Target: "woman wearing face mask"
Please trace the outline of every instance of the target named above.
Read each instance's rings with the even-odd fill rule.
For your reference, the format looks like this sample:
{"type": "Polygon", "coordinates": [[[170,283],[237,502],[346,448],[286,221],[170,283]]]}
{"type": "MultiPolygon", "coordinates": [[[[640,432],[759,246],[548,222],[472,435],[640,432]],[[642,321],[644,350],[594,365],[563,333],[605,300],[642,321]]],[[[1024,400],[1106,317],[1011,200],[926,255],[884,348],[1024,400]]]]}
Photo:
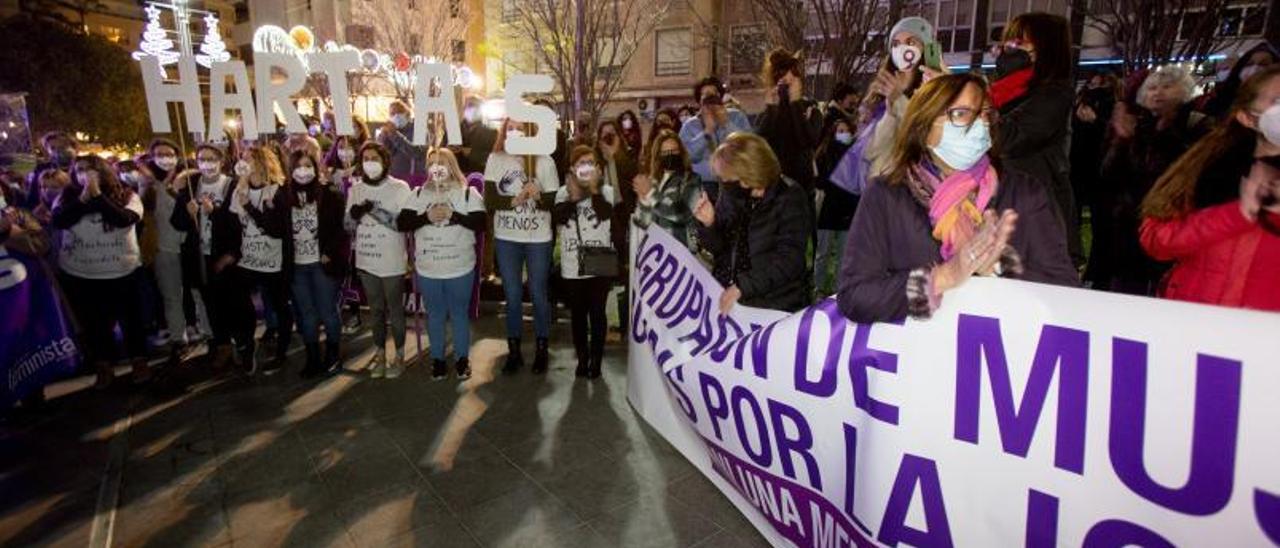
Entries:
{"type": "Polygon", "coordinates": [[[390,118],[382,127],[376,140],[389,151],[390,159],[387,169],[390,176],[407,182],[414,188],[426,180],[425,166],[423,160],[426,151],[424,146],[415,145],[413,141],[416,123],[428,123],[420,119],[415,122],[408,105],[400,101],[394,101],[389,108],[390,118]]]}
{"type": "Polygon", "coordinates": [[[391,160],[390,152],[378,143],[368,142],[361,147],[359,157],[361,162],[356,173],[359,178],[352,188],[347,201],[348,218],[357,223],[353,245],[355,249],[355,266],[370,308],[375,354],[370,369],[371,378],[397,378],[403,373],[406,330],[404,310],[404,277],[408,260],[405,238],[396,223],[396,218],[411,194],[410,185],[387,172],[391,160]],[[387,326],[389,320],[396,358],[389,364],[386,353],[387,326]]]}
{"type": "Polygon", "coordinates": [[[452,323],[455,361],[454,370],[459,379],[469,378],[470,321],[469,308],[476,275],[476,242],[483,232],[487,221],[482,197],[476,189],[469,188],[453,153],[447,149],[435,149],[427,156],[428,182],[413,193],[399,214],[397,224],[401,230],[414,232],[414,264],[426,311],[430,346],[432,379],[439,380],[446,378],[448,370],[445,362],[446,338],[445,332],[446,320],[452,323]]]}
{"type": "Polygon", "coordinates": [[[52,207],[52,199],[41,203],[39,177],[49,171],[59,171],[67,175],[71,171],[78,148],[78,142],[66,133],[61,131],[50,131],[41,136],[40,143],[45,155],[46,160],[36,165],[35,169],[30,173],[27,185],[27,201],[23,206],[28,208],[39,217],[48,218],[52,207]]]}
{"type": "Polygon", "coordinates": [[[1015,277],[1026,280],[1067,285],[1077,284],[1051,199],[1043,185],[1018,172],[1000,169],[998,161],[989,157],[991,107],[984,79],[971,73],[936,77],[917,90],[908,107],[889,174],[869,184],[858,206],[845,248],[838,297],[839,309],[854,322],[900,321],[908,316],[927,320],[937,308],[946,292],[975,275],[1015,277]]]}
{"type": "MultiPolygon", "coordinates": [[[[184,172],[175,177],[169,190],[176,193],[175,208],[169,220],[172,227],[186,235],[180,250],[186,278],[192,286],[197,297],[197,312],[203,304],[212,333],[208,346],[215,370],[224,368],[232,358],[232,339],[242,335],[235,332],[237,280],[233,266],[240,255],[241,229],[238,220],[227,211],[235,186],[233,180],[221,171],[224,160],[224,151],[210,144],[202,144],[196,147],[197,170],[184,172]]],[[[236,340],[242,348],[248,341],[236,340]]]]}
{"type": "Polygon", "coordinates": [[[1074,265],[1082,265],[1084,260],[1068,158],[1070,122],[1074,101],[1074,92],[1070,79],[1072,67],[1071,52],[1071,31],[1065,18],[1047,13],[1027,13],[1014,18],[1006,28],[996,61],[996,79],[991,87],[992,101],[1000,116],[994,134],[1000,145],[1001,158],[1006,168],[1024,172],[1045,186],[1053,197],[1063,229],[1062,233],[1074,265]]]}
{"type": "Polygon", "coordinates": [[[577,146],[570,154],[571,173],[566,177],[566,185],[557,192],[553,221],[558,230],[562,274],[566,287],[565,295],[571,311],[573,341],[578,362],[575,375],[593,379],[600,376],[606,332],[605,307],[613,279],[589,273],[581,263],[580,249],[587,247],[621,249],[621,231],[616,226],[612,209],[615,197],[613,187],[601,183],[601,162],[591,147],[577,146]]]}
{"type": "Polygon", "coordinates": [[[616,119],[618,130],[624,144],[626,153],[630,156],[633,161],[639,160],[644,141],[642,129],[637,116],[634,111],[628,110],[619,114],[616,119]]]}
{"type": "Polygon", "coordinates": [[[691,249],[693,222],[692,207],[700,197],[702,181],[691,169],[688,155],[676,132],[669,130],[658,131],[653,143],[656,153],[648,167],[648,172],[634,176],[632,184],[638,198],[636,223],[643,228],[655,223],[691,249]]]}
{"type": "Polygon", "coordinates": [[[146,164],[121,172],[122,179],[134,179],[139,186],[145,211],[142,239],[144,262],[152,267],[156,285],[163,305],[163,313],[167,327],[170,364],[175,365],[179,360],[182,347],[187,344],[188,308],[194,313],[194,306],[189,307],[181,253],[185,234],[177,229],[169,222],[175,210],[177,196],[173,183],[184,170],[178,159],[177,147],[167,140],[157,139],[149,146],[150,158],[146,164]]]}
{"type": "Polygon", "coordinates": [[[1243,83],[1257,73],[1280,60],[1280,51],[1265,41],[1245,52],[1231,68],[1224,80],[1216,84],[1205,101],[1202,112],[1214,120],[1221,120],[1228,114],[1243,83]]]}
{"type": "Polygon", "coordinates": [[[818,146],[822,136],[822,114],[813,101],[803,96],[804,63],[798,56],[778,47],[769,52],[762,70],[762,80],[766,85],[766,108],[756,121],[757,131],[770,144],[782,165],[783,174],[802,185],[807,191],[812,192],[814,184],[814,151],[818,146]]]}
{"type": "Polygon", "coordinates": [[[1142,203],[1143,221],[1140,234],[1142,246],[1154,259],[1175,262],[1161,289],[1160,297],[1225,306],[1280,311],[1280,201],[1280,169],[1276,168],[1280,154],[1280,66],[1270,66],[1244,82],[1224,123],[1194,145],[1163,174],[1142,203]]]}
{"type": "Polygon", "coordinates": [[[526,157],[509,154],[506,150],[508,140],[524,136],[524,131],[517,122],[506,120],[486,166],[484,177],[486,207],[493,219],[496,261],[506,300],[506,324],[509,352],[503,367],[504,373],[515,373],[524,364],[521,352],[522,308],[524,279],[523,272],[527,267],[529,290],[534,310],[534,327],[536,338],[536,349],[533,372],[544,373],[549,363],[550,306],[547,293],[552,254],[551,207],[559,184],[554,162],[549,156],[526,157]]]}
{"type": "Polygon", "coordinates": [[[237,177],[231,203],[228,209],[237,219],[241,228],[241,243],[239,259],[235,267],[241,287],[237,294],[236,329],[247,343],[244,356],[251,375],[257,372],[253,339],[257,318],[250,296],[254,290],[260,290],[264,307],[270,307],[277,320],[277,338],[274,359],[266,363],[263,373],[269,375],[279,372],[286,364],[288,348],[293,330],[293,317],[289,291],[294,263],[294,248],[292,234],[292,210],[289,192],[283,189],[285,178],[280,162],[270,150],[261,146],[252,146],[243,151],[234,169],[237,177]]]}
{"type": "Polygon", "coordinates": [[[344,226],[345,198],[334,185],[321,184],[317,158],[304,151],[295,151],[289,162],[292,167],[287,199],[291,205],[291,231],[294,254],[291,291],[298,314],[298,324],[306,349],[306,364],[300,374],[305,378],[313,377],[325,372],[335,373],[340,366],[341,323],[337,302],[339,287],[347,273],[350,244],[344,226]],[[320,348],[319,329],[322,324],[325,330],[325,347],[322,355],[320,348]]]}
{"type": "Polygon", "coordinates": [[[1093,282],[1092,288],[1146,296],[1154,295],[1158,282],[1167,267],[1148,258],[1139,244],[1140,203],[1166,169],[1204,135],[1206,117],[1193,111],[1191,102],[1195,85],[1192,75],[1178,65],[1168,65],[1150,73],[1143,81],[1136,95],[1136,104],[1119,103],[1113,115],[1111,137],[1101,169],[1097,206],[1092,213],[1093,243],[1085,278],[1093,282]]]}
{"type": "Polygon", "coordinates": [[[642,170],[647,169],[652,163],[654,151],[654,142],[662,131],[666,130],[678,133],[680,126],[679,118],[675,110],[670,108],[664,108],[657,112],[639,159],[638,164],[642,170]]]}
{"type": "Polygon", "coordinates": [[[814,256],[814,288],[818,296],[827,296],[834,292],[835,279],[839,272],[846,235],[858,204],[858,196],[831,183],[830,175],[854,141],[853,126],[849,120],[837,117],[827,130],[817,152],[817,165],[819,172],[817,187],[823,193],[817,220],[817,238],[814,256]]]}
{"type": "MultiPolygon", "coordinates": [[[[357,154],[360,146],[363,142],[359,137],[361,122],[357,120],[357,136],[339,136],[334,139],[334,143],[325,157],[324,163],[328,168],[331,184],[344,198],[344,203],[349,196],[350,190],[356,179],[355,173],[358,163],[357,154]]],[[[343,334],[348,335],[357,333],[363,327],[360,315],[360,297],[358,276],[355,269],[348,268],[344,282],[346,287],[352,289],[357,297],[347,299],[344,291],[345,316],[343,334]]],[[[352,262],[354,249],[350,249],[346,262],[348,265],[352,262]]],[[[348,226],[348,232],[352,232],[353,226],[348,226]]]]}
{"type": "Polygon", "coordinates": [[[889,33],[888,44],[889,51],[859,108],[867,114],[867,122],[859,125],[859,135],[828,179],[850,192],[861,193],[870,179],[881,176],[887,172],[891,152],[896,142],[908,102],[920,85],[927,79],[945,72],[932,26],[925,18],[907,17],[897,22],[889,33]]]}
{"type": "Polygon", "coordinates": [[[735,304],[786,311],[796,311],[811,303],[806,255],[807,244],[813,232],[812,206],[807,194],[799,184],[782,175],[777,157],[764,139],[754,134],[733,133],[712,153],[711,166],[721,185],[720,195],[713,206],[704,195],[699,198],[693,212],[698,222],[698,241],[713,257],[713,274],[725,288],[719,303],[719,311],[726,315],[735,304]]]}
{"type": "Polygon", "coordinates": [[[73,183],[65,189],[54,205],[53,225],[65,231],[58,252],[58,264],[62,286],[82,329],[87,362],[97,371],[97,388],[105,388],[114,380],[113,362],[131,363],[135,382],[140,383],[150,379],[151,372],[146,359],[146,336],[138,304],[140,297],[140,251],[135,225],[141,221],[143,210],[140,196],[121,184],[105,160],[96,156],[82,156],[75,160],[72,172],[73,183]],[[117,348],[114,332],[117,324],[123,335],[124,349],[117,348]]]}

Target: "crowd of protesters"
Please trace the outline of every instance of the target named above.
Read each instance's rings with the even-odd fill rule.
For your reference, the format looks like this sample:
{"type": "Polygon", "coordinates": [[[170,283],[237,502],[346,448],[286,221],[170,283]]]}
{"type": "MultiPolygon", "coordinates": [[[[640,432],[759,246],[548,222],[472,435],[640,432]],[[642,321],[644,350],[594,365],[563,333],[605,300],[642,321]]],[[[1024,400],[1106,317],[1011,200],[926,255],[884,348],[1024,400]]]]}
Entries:
{"type": "MultiPolygon", "coordinates": [[[[151,378],[147,357],[152,348],[165,348],[174,363],[196,343],[206,343],[215,369],[235,364],[250,375],[283,370],[295,325],[305,348],[304,377],[340,371],[343,335],[370,328],[375,346],[369,377],[395,379],[406,369],[406,293],[421,297],[428,321],[430,373],[436,379],[469,377],[470,334],[477,283],[490,278],[503,287],[508,351],[502,370],[513,374],[525,366],[524,296],[532,302],[533,374],[546,373],[555,299],[568,307],[579,377],[600,376],[610,294],[628,281],[628,233],[651,226],[661,227],[705,260],[725,290],[718,306],[723,313],[738,305],[794,311],[835,293],[840,311],[856,322],[927,319],[948,292],[973,276],[1001,277],[1280,312],[1280,68],[1277,50],[1264,44],[1247,52],[1201,97],[1194,76],[1176,64],[1140,71],[1123,81],[1103,73],[1084,78],[1073,69],[1069,23],[1058,15],[1020,15],[1005,28],[993,74],[952,74],[943,64],[931,24],[916,16],[899,21],[885,40],[888,53],[863,93],[843,83],[821,104],[805,94],[805,59],[780,49],[769,52],[762,71],[766,107],[755,117],[741,111],[715,76],[697,82],[689,106],[657,110],[648,124],[632,111],[557,135],[554,154],[532,157],[509,153],[505,143],[535,130],[515,120],[483,120],[478,96],[462,102],[462,142],[447,143],[432,118],[416,119],[405,103],[392,104],[388,121],[372,132],[358,119],[355,135],[336,135],[331,116],[285,138],[198,144],[188,158],[174,142],[158,138],[138,157],[113,163],[79,151],[76,140],[55,131],[41,139],[44,159],[23,183],[3,186],[0,240],[7,251],[45,258],[77,323],[87,368],[107,387],[123,362],[138,383],[151,378]],[[413,145],[415,123],[431,125],[435,146],[413,145]],[[1088,218],[1092,244],[1086,246],[1079,226],[1088,218]]],[[[618,298],[619,327],[626,332],[627,298],[618,298]]]]}

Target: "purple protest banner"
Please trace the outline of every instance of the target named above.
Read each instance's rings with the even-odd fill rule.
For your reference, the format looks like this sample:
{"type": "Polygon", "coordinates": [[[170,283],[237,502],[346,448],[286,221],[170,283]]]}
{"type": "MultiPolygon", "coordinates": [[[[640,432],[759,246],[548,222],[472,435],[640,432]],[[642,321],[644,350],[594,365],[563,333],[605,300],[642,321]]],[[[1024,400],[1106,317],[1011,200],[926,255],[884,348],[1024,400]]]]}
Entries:
{"type": "Polygon", "coordinates": [[[73,374],[80,359],[80,354],[73,340],[69,323],[47,271],[37,260],[18,254],[11,254],[0,246],[0,369],[3,373],[4,384],[0,389],[0,409],[5,409],[48,384],[73,374]]]}

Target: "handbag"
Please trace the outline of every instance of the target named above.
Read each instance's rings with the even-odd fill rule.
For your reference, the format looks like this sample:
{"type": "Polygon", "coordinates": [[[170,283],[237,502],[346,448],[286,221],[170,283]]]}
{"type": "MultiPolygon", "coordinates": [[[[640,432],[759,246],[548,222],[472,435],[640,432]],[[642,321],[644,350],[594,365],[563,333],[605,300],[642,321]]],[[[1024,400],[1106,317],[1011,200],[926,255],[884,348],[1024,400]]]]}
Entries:
{"type": "Polygon", "coordinates": [[[609,246],[588,246],[582,236],[580,225],[582,219],[578,216],[575,207],[575,217],[574,222],[579,244],[577,251],[579,276],[606,277],[615,277],[619,276],[618,256],[617,251],[609,246]]]}

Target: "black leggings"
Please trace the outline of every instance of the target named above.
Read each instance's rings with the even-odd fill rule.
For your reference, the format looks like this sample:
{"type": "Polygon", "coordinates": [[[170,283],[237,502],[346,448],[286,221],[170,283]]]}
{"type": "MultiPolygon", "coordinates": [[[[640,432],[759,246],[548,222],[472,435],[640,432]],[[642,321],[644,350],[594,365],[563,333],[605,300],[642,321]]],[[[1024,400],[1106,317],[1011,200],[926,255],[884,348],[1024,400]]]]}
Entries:
{"type": "Polygon", "coordinates": [[[256,328],[257,316],[252,300],[252,294],[255,289],[261,289],[261,295],[264,307],[271,307],[278,319],[277,356],[284,357],[287,351],[293,330],[293,312],[290,303],[290,283],[283,272],[265,273],[236,267],[239,284],[235,317],[235,334],[244,341],[251,341],[256,328]]]}
{"type": "Polygon", "coordinates": [[[564,279],[564,296],[571,312],[571,319],[573,343],[578,356],[597,358],[603,355],[607,327],[606,318],[606,306],[608,294],[612,286],[612,280],[608,278],[594,277],[579,279],[564,279]]]}
{"type": "Polygon", "coordinates": [[[205,257],[207,281],[201,289],[203,301],[212,331],[211,348],[230,344],[233,337],[238,337],[236,343],[242,345],[246,342],[237,331],[236,317],[240,310],[240,297],[239,268],[232,266],[227,267],[217,274],[213,270],[215,258],[205,257]]]}
{"type": "Polygon", "coordinates": [[[111,279],[88,279],[61,272],[60,276],[63,289],[72,310],[78,320],[87,363],[101,363],[147,357],[146,333],[140,304],[142,296],[142,271],[138,269],[122,277],[111,279]],[[123,349],[117,345],[114,330],[118,324],[123,335],[123,349]]]}

